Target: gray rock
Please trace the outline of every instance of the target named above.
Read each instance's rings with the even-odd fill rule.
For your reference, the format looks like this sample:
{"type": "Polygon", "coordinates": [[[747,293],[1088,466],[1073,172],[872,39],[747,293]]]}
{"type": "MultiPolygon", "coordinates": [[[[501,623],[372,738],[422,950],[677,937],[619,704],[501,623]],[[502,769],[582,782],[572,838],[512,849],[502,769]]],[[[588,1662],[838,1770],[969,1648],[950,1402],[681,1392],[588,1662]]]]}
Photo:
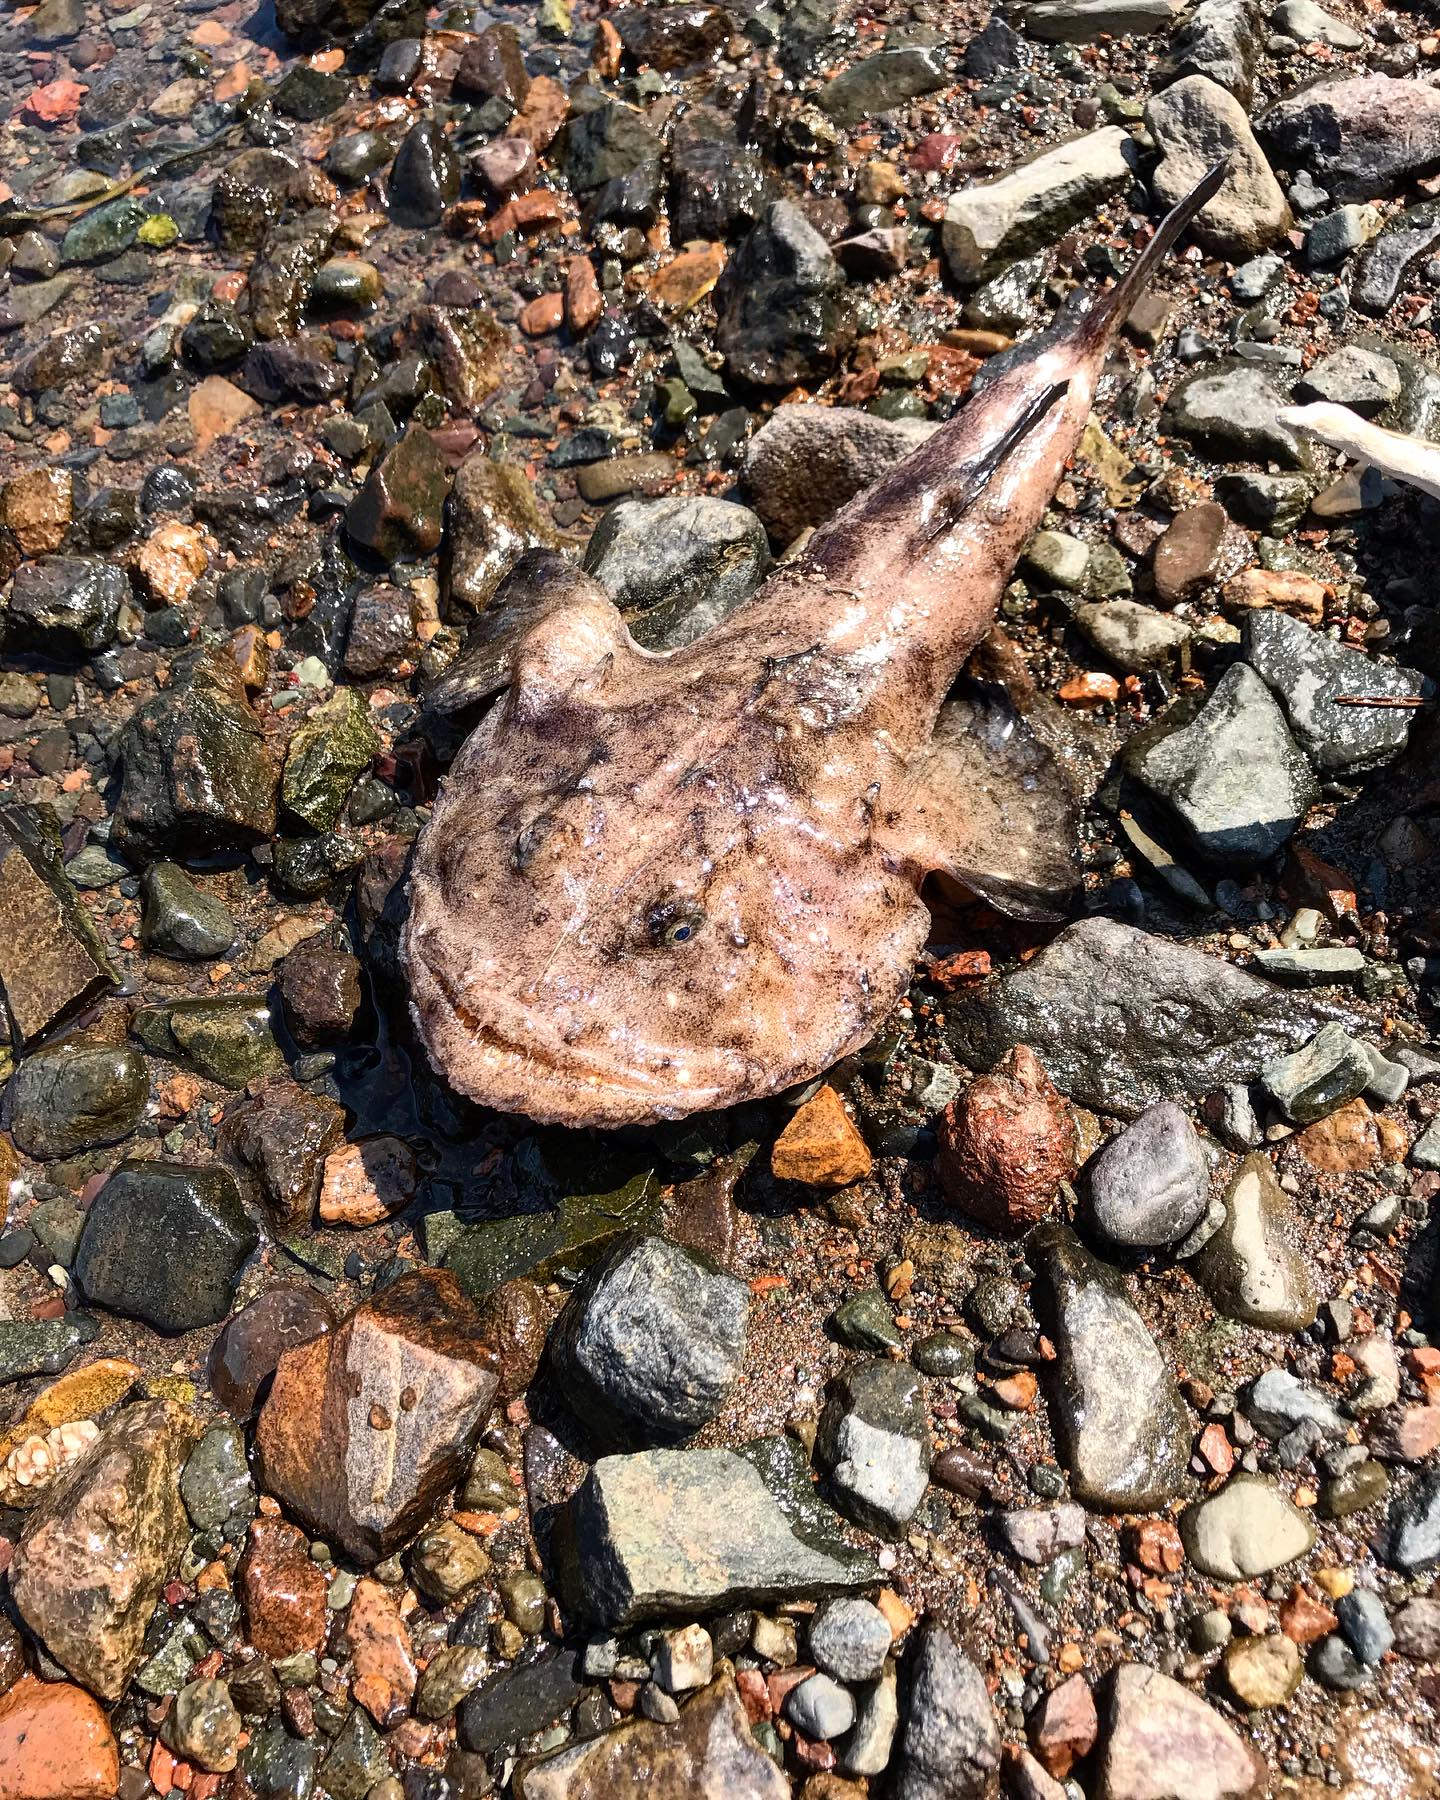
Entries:
{"type": "Polygon", "coordinates": [[[222,955],[234,942],[236,933],[233,919],[222,902],[199,888],[177,864],[159,861],[147,868],[143,877],[145,905],[142,921],[142,940],[150,951],[181,960],[202,960],[222,955]]]}
{"type": "Polygon", "coordinates": [[[567,1538],[573,1549],[562,1576],[568,1597],[578,1614],[599,1630],[620,1631],[648,1621],[692,1618],[730,1608],[804,1597],[821,1598],[866,1587],[878,1577],[872,1560],[843,1544],[834,1515],[815,1498],[803,1453],[793,1441],[776,1439],[747,1447],[748,1454],[730,1450],[657,1450],[599,1459],[566,1509],[567,1538]]]}
{"type": "Polygon", "coordinates": [[[1036,1566],[1045,1566],[1064,1551],[1074,1549],[1083,1543],[1085,1534],[1085,1514],[1083,1508],[1071,1502],[1051,1508],[1027,1508],[1008,1511],[999,1516],[1000,1530],[1009,1549],[1023,1561],[1036,1566]]]}
{"type": "Polygon", "coordinates": [[[1308,228],[1305,246],[1307,260],[1312,268],[1330,268],[1339,264],[1376,235],[1382,223],[1382,214],[1374,207],[1349,204],[1315,218],[1308,228]]]}
{"type": "Polygon", "coordinates": [[[1402,385],[1399,369],[1391,359],[1358,345],[1345,345],[1322,359],[1303,375],[1294,388],[1295,398],[1301,401],[1325,401],[1343,405],[1365,417],[1384,411],[1400,397],[1402,385]]]}
{"type": "Polygon", "coordinates": [[[1396,1652],[1410,1660],[1421,1662],[1433,1662],[1440,1659],[1440,1599],[1417,1596],[1406,1600],[1390,1618],[1396,1652]]]}
{"type": "Polygon", "coordinates": [[[1175,1242],[1193,1229],[1205,1212],[1209,1188],[1209,1168],[1203,1144],[1189,1117],[1171,1100],[1150,1107],[1099,1152],[1089,1168],[1091,1215],[1101,1234],[1114,1244],[1131,1248],[1150,1248],[1175,1242]]]}
{"type": "Polygon", "coordinates": [[[1083,540],[1063,531],[1043,530],[1032,536],[1022,555],[1022,566],[1027,573],[1049,587],[1078,593],[1083,589],[1090,560],[1090,545],[1083,540]]]}
{"type": "Polygon", "coordinates": [[[889,1765],[899,1720],[897,1675],[892,1664],[875,1682],[863,1686],[858,1693],[856,1722],[842,1754],[842,1766],[847,1773],[856,1776],[874,1776],[882,1774],[889,1765]]]}
{"type": "Polygon", "coordinates": [[[390,1764],[383,1740],[361,1708],[353,1706],[333,1741],[319,1772],[320,1788],[335,1800],[365,1800],[374,1786],[390,1773],[390,1764]]]}
{"type": "Polygon", "coordinates": [[[1023,24],[1027,35],[1049,42],[1074,43],[1090,42],[1101,36],[1138,36],[1170,30],[1183,6],[1183,0],[1030,0],[1024,9],[1023,24]]]}
{"type": "Polygon", "coordinates": [[[1292,92],[1267,111],[1260,123],[1261,133],[1287,163],[1305,167],[1340,200],[1366,201],[1392,193],[1412,177],[1440,163],[1440,91],[1415,80],[1373,74],[1319,81],[1292,92]]]}
{"type": "Polygon", "coordinates": [[[1256,1076],[1277,1054],[1303,1044],[1336,1008],[1288,995],[1212,956],[1098,915],[1068,927],[1027,964],[952,1004],[950,1032],[960,1059],[970,1067],[988,1071],[1018,1042],[1031,1046],[1062,1093],[1102,1112],[1128,1119],[1159,1099],[1200,1095],[1256,1076]]]}
{"type": "Polygon", "coordinates": [[[15,573],[5,617],[6,640],[68,659],[78,659],[106,648],[115,639],[121,606],[129,599],[129,586],[123,570],[96,557],[43,556],[32,562],[22,563],[15,573]]]}
{"type": "Polygon", "coordinates": [[[992,1790],[1000,1761],[1001,1738],[984,1678],[938,1622],[927,1621],[919,1630],[912,1662],[910,1693],[890,1790],[895,1800],[979,1800],[992,1790]]]}
{"type": "Polygon", "coordinates": [[[920,419],[886,420],[856,408],[801,404],[779,407],[745,447],[742,482],[753,507],[777,542],[787,545],[807,528],[822,524],[851,499],[934,434],[937,425],[920,419]]]}
{"type": "Polygon", "coordinates": [[[1148,1510],[1163,1505],[1180,1489],[1189,1455],[1190,1427],[1164,1353],[1133,1306],[1121,1274],[1088,1254],[1070,1230],[1050,1222],[1035,1229],[1027,1243],[1027,1254],[1036,1269],[1040,1300],[1057,1353],[1053,1368],[1056,1390],[1052,1418],[1062,1460],[1069,1471],[1072,1493],[1085,1504],[1103,1510],[1148,1510]]]}
{"type": "Polygon", "coordinates": [[[1193,635],[1189,623],[1178,617],[1131,600],[1117,599],[1083,604],[1075,609],[1074,622],[1083,635],[1116,666],[1128,672],[1139,673],[1154,668],[1172,667],[1193,635]]]}
{"type": "Polygon", "coordinates": [[[1301,475],[1270,474],[1259,472],[1236,472],[1221,476],[1216,485],[1218,494],[1232,516],[1247,526],[1279,535],[1292,530],[1305,517],[1316,489],[1314,479],[1301,475]]]}
{"type": "Polygon", "coordinates": [[[182,1686],[165,1720],[162,1735],[166,1743],[183,1759],[210,1772],[227,1772],[236,1768],[243,1722],[225,1681],[205,1677],[182,1686]]]}
{"type": "Polygon", "coordinates": [[[890,1625],[877,1606],[859,1597],[842,1597],[823,1603],[810,1620],[807,1635],[811,1658],[821,1669],[844,1682],[863,1682],[881,1677],[892,1643],[890,1625]]]}
{"type": "Polygon", "coordinates": [[[1004,266],[1052,243],[1109,197],[1128,188],[1132,181],[1130,138],[1119,126],[1108,126],[1041,152],[988,182],[960,190],[948,203],[941,230],[942,247],[954,278],[965,286],[976,285],[1004,266]]]}
{"type": "Polygon", "coordinates": [[[1390,1059],[1375,1046],[1367,1042],[1363,1046],[1371,1067],[1371,1079],[1364,1091],[1367,1098],[1373,1099],[1384,1105],[1393,1104],[1403,1097],[1411,1083],[1411,1072],[1402,1062],[1390,1059]]]}
{"type": "Polygon", "coordinates": [[[96,1336],[99,1328],[96,1320],[83,1313],[52,1320],[0,1320],[0,1386],[37,1374],[58,1375],[74,1358],[82,1347],[96,1336]]]}
{"type": "Polygon", "coordinates": [[[1366,1050],[1337,1023],[1327,1024],[1305,1047],[1266,1066],[1262,1073],[1263,1085],[1287,1117],[1300,1126],[1320,1120],[1364,1092],[1371,1079],[1371,1064],[1366,1050]]]}
{"type": "Polygon", "coordinates": [[[1427,1170],[1440,1169],[1440,1118],[1436,1118],[1416,1139],[1411,1150],[1411,1162],[1418,1168],[1427,1170]]]}
{"type": "Polygon", "coordinates": [[[1166,410],[1167,427],[1192,440],[1239,459],[1277,462],[1286,468],[1307,469],[1310,465],[1310,454],[1296,434],[1278,421],[1277,412],[1286,402],[1269,376],[1261,369],[1242,361],[1233,360],[1202,368],[1172,391],[1166,410]]]}
{"type": "Polygon", "coordinates": [[[1310,948],[1282,948],[1257,952],[1253,961],[1254,968],[1261,974],[1286,986],[1310,987],[1353,982],[1364,972],[1366,964],[1363,952],[1349,946],[1323,946],[1310,948]]]}
{"type": "Polygon", "coordinates": [[[1413,698],[1422,691],[1423,679],[1418,672],[1383,664],[1276,610],[1258,609],[1248,613],[1243,628],[1244,655],[1280,702],[1296,740],[1323,774],[1346,774],[1387,762],[1404,750],[1415,715],[1406,708],[1337,705],[1337,697],[1347,695],[1413,698]]]}
{"type": "Polygon", "coordinates": [[[257,1510],[256,1492],[249,1469],[243,1428],[235,1421],[224,1420],[210,1426],[187,1458],[180,1482],[181,1494],[188,1514],[197,1531],[222,1531],[229,1525],[234,1529],[226,1534],[233,1543],[241,1541],[247,1523],[257,1510]]]}
{"type": "Polygon", "coordinates": [[[918,1373],[906,1364],[874,1359],[852,1365],[836,1379],[821,1417],[815,1447],[817,1458],[826,1471],[840,1511],[855,1522],[884,1536],[899,1536],[916,1512],[927,1487],[931,1453],[927,1410],[918,1373]]]}
{"type": "Polygon", "coordinates": [[[503,1666],[464,1700],[458,1720],[460,1744],[472,1753],[489,1755],[501,1747],[543,1730],[569,1711],[583,1691],[577,1657],[572,1651],[561,1650],[507,1668],[503,1666]]]}
{"type": "Polygon", "coordinates": [[[1146,745],[1132,759],[1131,772],[1181,830],[1188,847],[1207,862],[1223,869],[1249,870],[1270,859],[1290,839],[1320,794],[1313,773],[1287,728],[1282,711],[1255,672],[1239,662],[1228,668],[1191,722],[1146,745]]]}
{"type": "Polygon", "coordinates": [[[1201,210],[1191,228],[1202,245],[1231,258],[1255,253],[1282,236],[1292,224],[1289,206],[1251,129],[1245,106],[1228,91],[1202,74],[1191,74],[1162,89],[1145,107],[1145,122],[1161,150],[1161,160],[1152,177],[1153,193],[1168,209],[1193,188],[1207,169],[1223,156],[1230,157],[1229,174],[1218,192],[1201,210]]]}
{"type": "Polygon", "coordinates": [[[1284,0],[1271,12],[1271,23],[1280,31],[1304,44],[1318,43],[1332,49],[1345,51],[1362,48],[1366,41],[1362,34],[1334,18],[1311,0],[1284,0]]]}
{"type": "Polygon", "coordinates": [[[141,1319],[161,1331],[179,1332],[218,1322],[228,1314],[240,1269],[259,1241],[257,1231],[243,1209],[234,1177],[217,1165],[198,1168],[172,1163],[142,1161],[122,1163],[96,1196],[85,1216],[74,1272],[83,1292],[94,1302],[124,1316],[141,1319]]]}
{"type": "Polygon", "coordinates": [[[1383,1602],[1373,1589],[1355,1587],[1336,1602],[1336,1611],[1344,1636],[1361,1664],[1369,1668],[1378,1664],[1394,1644],[1395,1636],[1383,1602]]]}
{"type": "Polygon", "coordinates": [[[1275,1331],[1301,1331],[1314,1321],[1318,1306],[1314,1272],[1288,1234],[1289,1204],[1266,1155],[1253,1152],[1240,1166],[1225,1197],[1225,1220],[1196,1258],[1194,1272],[1219,1312],[1237,1321],[1275,1331]]]}
{"type": "Polygon", "coordinates": [[[1359,265],[1350,294],[1355,308],[1374,315],[1384,314],[1395,301],[1408,271],[1423,257],[1432,255],[1440,241],[1440,203],[1430,202],[1393,215],[1371,241],[1359,265]]]}
{"type": "Polygon", "coordinates": [[[1410,1573],[1429,1567],[1440,1560],[1440,1472],[1433,1472],[1420,1478],[1393,1502],[1388,1521],[1387,1561],[1403,1572],[1410,1573]]]}
{"type": "Polygon", "coordinates": [[[1242,1473],[1232,1477],[1225,1487],[1184,1513],[1180,1528],[1188,1556],[1202,1573],[1225,1582],[1247,1581],[1292,1562],[1308,1551],[1316,1538],[1313,1525],[1267,1479],[1242,1473]]]}
{"type": "Polygon", "coordinates": [[[909,100],[948,86],[951,78],[939,53],[930,47],[900,45],[880,51],[851,66],[826,84],[818,99],[823,110],[842,125],[854,126],[867,117],[881,117],[909,100]]]}
{"type": "Polygon", "coordinates": [[[627,619],[632,635],[648,649],[676,649],[696,640],[756,591],[768,568],[771,557],[764,524],[748,507],[706,495],[669,498],[623,501],[607,510],[587,545],[583,567],[603,585],[627,619]]]}
{"type": "Polygon", "coordinates": [[[793,201],[775,201],[743,240],[716,289],[716,342],[732,375],[763,387],[787,387],[825,373],[833,364],[842,324],[837,300],[846,278],[822,236],[793,201]]]}
{"type": "Polygon", "coordinates": [[[626,1235],[590,1271],[569,1302],[552,1339],[552,1351],[568,1404],[596,1439],[611,1446],[673,1442],[693,1434],[718,1414],[743,1365],[749,1302],[747,1286],[664,1238],[626,1235]]]}
{"type": "Polygon", "coordinates": [[[1252,97],[1264,39],[1261,17],[1261,0],[1199,0],[1182,21],[1160,73],[1160,82],[1174,81],[1195,74],[1206,76],[1247,106],[1252,97]]]}
{"type": "Polygon", "coordinates": [[[1344,1638],[1337,1634],[1331,1634],[1315,1645],[1309,1659],[1309,1671],[1313,1678],[1323,1686],[1336,1691],[1354,1691],[1370,1686],[1372,1674],[1359,1659],[1344,1638]]]}
{"type": "Polygon", "coordinates": [[[1263,1372],[1251,1385],[1244,1399],[1244,1413],[1266,1437],[1277,1441],[1302,1424],[1314,1426],[1323,1436],[1339,1438],[1345,1435],[1349,1423],[1320,1390],[1303,1382],[1287,1370],[1273,1368],[1263,1372]]]}
{"type": "Polygon", "coordinates": [[[845,1688],[826,1673],[816,1673],[790,1690],[785,1702],[786,1717],[803,1735],[814,1740],[828,1741],[844,1734],[854,1724],[856,1713],[854,1700],[845,1688]]]}
{"type": "Polygon", "coordinates": [[[1236,269],[1230,278],[1231,291],[1237,301],[1247,306],[1252,305],[1264,298],[1282,276],[1285,268],[1284,259],[1274,254],[1265,254],[1254,258],[1236,269]]]}
{"type": "Polygon", "coordinates": [[[21,1149],[40,1160],[51,1160],[120,1141],[131,1134],[141,1122],[149,1096],[149,1074],[144,1056],[131,1045],[113,1046],[72,1038],[26,1057],[6,1088],[6,1106],[12,1136],[21,1149]]]}

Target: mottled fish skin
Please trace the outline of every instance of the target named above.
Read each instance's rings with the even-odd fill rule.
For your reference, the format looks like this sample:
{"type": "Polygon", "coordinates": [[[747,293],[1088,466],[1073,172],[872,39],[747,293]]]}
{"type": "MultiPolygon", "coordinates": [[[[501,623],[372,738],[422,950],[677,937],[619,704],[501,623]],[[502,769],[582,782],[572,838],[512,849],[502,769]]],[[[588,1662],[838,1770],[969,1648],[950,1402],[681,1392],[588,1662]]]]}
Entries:
{"type": "Polygon", "coordinates": [[[901,465],[848,505],[744,605],[699,642],[667,655],[638,648],[609,599],[577,586],[568,604],[541,617],[518,648],[508,689],[462,747],[416,848],[403,950],[415,1022],[435,1064],[461,1092],[488,1106],[574,1127],[613,1127],[673,1118],[775,1093],[818,1074],[867,1041],[904,993],[929,925],[919,886],[939,869],[1015,911],[1044,914],[1055,895],[1025,893],[1005,870],[1006,816],[972,806],[933,732],[948,689],[992,620],[1002,591],[1080,439],[1106,351],[1148,271],[1223,177],[1223,166],[1174,210],[1125,282],[1099,299],[1067,339],[999,377],[901,465]]]}

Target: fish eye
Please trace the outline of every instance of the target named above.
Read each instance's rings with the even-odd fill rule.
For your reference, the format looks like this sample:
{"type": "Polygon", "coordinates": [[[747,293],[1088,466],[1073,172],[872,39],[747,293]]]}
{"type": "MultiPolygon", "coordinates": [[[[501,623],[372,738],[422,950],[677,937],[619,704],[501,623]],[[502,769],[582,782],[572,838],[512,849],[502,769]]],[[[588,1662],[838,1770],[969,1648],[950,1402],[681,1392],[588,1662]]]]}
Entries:
{"type": "Polygon", "coordinates": [[[693,940],[703,923],[704,914],[691,904],[670,902],[652,908],[647,921],[649,934],[653,943],[667,947],[678,947],[693,940]]]}

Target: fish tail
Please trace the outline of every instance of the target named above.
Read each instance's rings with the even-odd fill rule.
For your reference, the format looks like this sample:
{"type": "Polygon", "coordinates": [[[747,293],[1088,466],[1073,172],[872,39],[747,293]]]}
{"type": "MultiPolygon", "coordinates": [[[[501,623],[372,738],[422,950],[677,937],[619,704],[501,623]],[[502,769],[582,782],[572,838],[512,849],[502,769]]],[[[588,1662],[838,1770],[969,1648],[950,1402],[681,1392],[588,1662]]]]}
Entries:
{"type": "Polygon", "coordinates": [[[1077,326],[1077,346],[1084,352],[1098,351],[1113,337],[1144,291],[1159,264],[1165,259],[1189,223],[1218,191],[1230,172],[1230,158],[1226,157],[1214,163],[1188,193],[1165,215],[1154,236],[1116,286],[1097,298],[1077,326]]]}

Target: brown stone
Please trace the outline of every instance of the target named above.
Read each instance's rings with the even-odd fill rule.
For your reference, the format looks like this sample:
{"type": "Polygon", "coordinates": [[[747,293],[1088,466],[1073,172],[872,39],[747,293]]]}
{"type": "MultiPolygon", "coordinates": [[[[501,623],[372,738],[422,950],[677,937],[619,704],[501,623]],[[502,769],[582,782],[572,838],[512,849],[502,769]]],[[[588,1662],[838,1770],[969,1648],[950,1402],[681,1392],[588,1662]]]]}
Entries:
{"type": "Polygon", "coordinates": [[[558,330],[564,320],[565,295],[558,291],[551,291],[538,296],[523,307],[519,316],[520,329],[528,336],[541,336],[558,330]]]}
{"type": "Polygon", "coordinates": [[[591,258],[578,254],[567,263],[565,293],[565,320],[572,334],[579,336],[590,330],[599,319],[603,310],[603,301],[591,258]]]}
{"type": "Polygon", "coordinates": [[[1152,564],[1157,595],[1165,605],[1174,605],[1189,598],[1203,588],[1214,576],[1229,521],[1223,508],[1211,500],[1186,508],[1177,515],[1155,545],[1152,564]]]}
{"type": "Polygon", "coordinates": [[[1242,572],[1227,582],[1222,591],[1222,599],[1226,609],[1240,612],[1265,608],[1283,611],[1311,625],[1323,623],[1326,591],[1324,585],[1312,577],[1294,570],[1268,570],[1257,567],[1242,572]]]}
{"type": "Polygon", "coordinates": [[[26,806],[0,806],[0,980],[13,1022],[27,1044],[55,1025],[86,1008],[119,984],[96,930],[64,871],[58,842],[50,837],[38,817],[26,806]]]}
{"type": "Polygon", "coordinates": [[[1312,1597],[1297,1585],[1279,1609],[1279,1621],[1282,1632],[1293,1642],[1302,1646],[1318,1641],[1338,1629],[1338,1618],[1330,1608],[1312,1597]]]}
{"type": "Polygon", "coordinates": [[[193,1421],[170,1401],[147,1400],[125,1408],[107,1425],[86,1454],[53,1483],[29,1519],[10,1568],[11,1592],[20,1615],[54,1660],[101,1699],[118,1700],[141,1658],[144,1632],[161,1589],[189,1535],[178,1486],[180,1471],[193,1437],[193,1421]]]}
{"type": "Polygon", "coordinates": [[[118,1747],[105,1712],[89,1694],[69,1683],[46,1683],[26,1674],[0,1698],[0,1800],[113,1800],[119,1781],[118,1747]]]}
{"type": "Polygon", "coordinates": [[[1004,1791],[1015,1800],[1068,1800],[1068,1789],[1046,1771],[1042,1764],[1028,1751],[1018,1746],[1006,1746],[1004,1752],[1004,1791]]]}
{"type": "Polygon", "coordinates": [[[367,1577],[357,1583],[344,1627],[352,1659],[351,1693],[356,1703],[364,1707],[382,1730],[388,1729],[405,1716],[419,1677],[410,1637],[391,1590],[367,1577]]]}
{"type": "Polygon", "coordinates": [[[564,124],[569,111],[569,97],[564,87],[550,77],[540,76],[532,79],[525,103],[508,127],[509,134],[526,139],[538,156],[546,150],[564,124]]]}
{"type": "Polygon", "coordinates": [[[221,375],[210,375],[191,389],[187,403],[189,421],[196,438],[196,454],[201,455],[219,438],[231,434],[241,425],[261,412],[259,403],[221,375]]]}
{"type": "Polygon", "coordinates": [[[209,1356],[207,1375],[212,1392],[223,1407],[236,1418],[247,1419],[253,1412],[261,1389],[273,1374],[284,1351],[309,1342],[330,1329],[334,1318],[324,1300],[311,1288],[300,1282],[281,1282],[232,1315],[216,1338],[209,1356]]]}
{"type": "Polygon", "coordinates": [[[42,467],[29,470],[15,476],[0,489],[0,527],[9,531],[26,557],[36,557],[57,552],[63,543],[73,512],[73,478],[69,470],[42,467]]]}
{"type": "Polygon", "coordinates": [[[1292,844],[1287,856],[1282,882],[1282,895],[1293,905],[1310,905],[1321,911],[1333,924],[1358,911],[1358,899],[1353,878],[1303,846],[1292,844]]]}
{"type": "Polygon", "coordinates": [[[283,1354],[257,1425],[255,1445],[262,1486],[310,1527],[361,1562],[372,1563],[407,1541],[426,1520],[443,1491],[454,1484],[491,1408],[498,1383],[495,1354],[484,1345],[479,1317],[446,1270],[408,1273],[356,1308],[334,1332],[283,1354]]]}
{"type": "Polygon", "coordinates": [[[150,603],[156,607],[180,605],[188,598],[208,566],[209,556],[202,535],[197,528],[177,520],[171,520],[162,524],[136,551],[133,566],[150,603]]]}
{"type": "Polygon", "coordinates": [[[457,471],[451,503],[449,539],[449,598],[452,604],[478,611],[488,603],[504,575],[527,549],[563,547],[564,541],[542,513],[532,485],[519,465],[495,462],[484,452],[469,456],[457,471]]]}
{"type": "Polygon", "coordinates": [[[826,1084],[795,1111],[771,1150],[771,1169],[776,1178],[832,1189],[844,1187],[871,1174],[874,1159],[834,1088],[826,1084]]]}
{"type": "Polygon", "coordinates": [[[1170,1520],[1147,1518],[1136,1523],[1128,1532],[1130,1553],[1141,1568],[1158,1575],[1177,1573],[1184,1566],[1185,1556],[1184,1547],[1179,1532],[1170,1520]]]}
{"type": "Polygon", "coordinates": [[[362,1003],[360,964],[353,955],[324,945],[310,937],[288,953],[281,962],[278,973],[281,1000],[287,1025],[300,1045],[309,1048],[344,1040],[349,1034],[362,1003]]]}
{"type": "Polygon", "coordinates": [[[687,312],[714,289],[726,266],[727,254],[722,244],[704,244],[681,252],[657,269],[648,279],[647,290],[651,299],[662,311],[676,316],[687,312]]]}
{"type": "Polygon", "coordinates": [[[247,1544],[238,1569],[238,1586],[250,1643],[262,1655],[276,1660],[305,1651],[319,1652],[326,1640],[328,1623],[326,1605],[327,1583],[321,1570],[310,1558],[307,1540],[299,1529],[279,1517],[262,1515],[251,1522],[247,1544]]]}
{"type": "Polygon", "coordinates": [[[1075,1763],[1089,1754],[1098,1737],[1098,1717],[1092,1690],[1082,1674],[1074,1674],[1061,1683],[1041,1700],[1027,1720],[1027,1730],[1035,1755],[1053,1777],[1064,1781],[1075,1763]]]}
{"type": "Polygon", "coordinates": [[[524,1393],[536,1375],[555,1310],[537,1284],[522,1276],[503,1283],[478,1303],[479,1335],[498,1357],[499,1383],[497,1398],[503,1403],[524,1393]]]}
{"type": "Polygon", "coordinates": [[[1372,1432],[1371,1447],[1375,1454],[1390,1460],[1418,1462],[1440,1448],[1440,1404],[1402,1406],[1388,1410],[1377,1423],[1372,1432]]]}
{"type": "Polygon", "coordinates": [[[408,553],[428,554],[438,548],[442,537],[444,504],[450,485],[443,457],[426,430],[413,425],[376,463],[346,513],[346,527],[354,541],[390,562],[408,553]]]}
{"type": "Polygon", "coordinates": [[[343,1145],[326,1157],[320,1186],[319,1213],[323,1222],[365,1227],[379,1223],[404,1210],[414,1198],[417,1174],[415,1154],[404,1140],[393,1136],[378,1136],[343,1145]]]}
{"type": "Polygon", "coordinates": [[[499,201],[528,188],[534,175],[536,164],[535,153],[529,142],[518,136],[504,136],[482,146],[475,152],[471,165],[484,187],[499,201]]]}
{"type": "Polygon", "coordinates": [[[501,384],[511,341],[509,330],[484,308],[430,305],[419,308],[414,316],[428,354],[438,372],[442,390],[458,412],[472,415],[501,384]]]}
{"type": "Polygon", "coordinates": [[[1363,1099],[1357,1097],[1298,1133],[1295,1142],[1301,1154],[1314,1168],[1330,1173],[1359,1172],[1371,1167],[1380,1154],[1380,1141],[1375,1118],[1363,1099]]]}
{"type": "Polygon", "coordinates": [[[305,1230],[311,1223],[329,1153],[342,1141],[345,1128],[344,1109],[325,1095],[312,1094],[287,1074],[277,1074],[262,1082],[255,1093],[228,1109],[216,1139],[219,1152],[248,1173],[277,1231],[285,1235],[305,1230]]]}
{"type": "Polygon", "coordinates": [[[980,1077],[945,1109],[939,1124],[938,1174],[947,1199],[964,1213],[995,1229],[1012,1232],[1027,1229],[1050,1212],[1059,1184],[1073,1175],[1080,1150],[1073,1118],[1037,1056],[1027,1045],[1016,1045],[989,1075],[980,1077]]]}

